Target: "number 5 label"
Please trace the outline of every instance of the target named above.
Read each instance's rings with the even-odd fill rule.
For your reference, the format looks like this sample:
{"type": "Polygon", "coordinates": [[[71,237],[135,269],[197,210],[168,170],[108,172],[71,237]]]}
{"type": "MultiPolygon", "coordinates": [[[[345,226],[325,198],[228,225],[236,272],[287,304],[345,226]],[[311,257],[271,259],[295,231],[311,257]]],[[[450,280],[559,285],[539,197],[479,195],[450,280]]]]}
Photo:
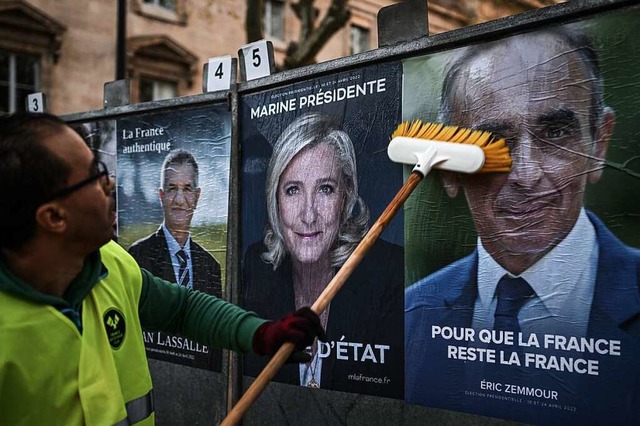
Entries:
{"type": "Polygon", "coordinates": [[[256,42],[245,45],[239,51],[241,70],[241,76],[244,80],[248,81],[268,76],[275,70],[275,65],[274,60],[272,43],[265,40],[261,40],[256,42]]]}
{"type": "Polygon", "coordinates": [[[45,111],[44,98],[44,94],[41,92],[35,92],[37,93],[27,94],[27,111],[35,113],[42,113],[45,111]]]}
{"type": "Polygon", "coordinates": [[[208,61],[208,66],[205,92],[212,92],[226,90],[230,90],[232,75],[232,59],[230,55],[211,58],[208,61]]]}

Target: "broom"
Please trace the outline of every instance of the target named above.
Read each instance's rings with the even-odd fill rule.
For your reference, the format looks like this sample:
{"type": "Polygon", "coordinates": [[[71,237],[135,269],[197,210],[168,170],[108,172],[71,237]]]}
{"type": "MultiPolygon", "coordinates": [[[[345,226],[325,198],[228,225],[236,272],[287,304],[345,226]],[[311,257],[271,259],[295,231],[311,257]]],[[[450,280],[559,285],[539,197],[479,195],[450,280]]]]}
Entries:
{"type": "MultiPolygon", "coordinates": [[[[318,298],[311,308],[318,316],[324,311],[343,285],[418,184],[433,167],[454,172],[473,173],[500,172],[510,172],[511,159],[504,139],[495,140],[489,132],[473,130],[433,123],[424,123],[417,121],[401,123],[392,135],[392,139],[388,147],[388,157],[395,162],[415,165],[410,176],[396,195],[318,298]]],[[[238,424],[246,412],[294,351],[294,344],[287,342],[282,345],[263,370],[222,422],[221,426],[238,424]]]]}

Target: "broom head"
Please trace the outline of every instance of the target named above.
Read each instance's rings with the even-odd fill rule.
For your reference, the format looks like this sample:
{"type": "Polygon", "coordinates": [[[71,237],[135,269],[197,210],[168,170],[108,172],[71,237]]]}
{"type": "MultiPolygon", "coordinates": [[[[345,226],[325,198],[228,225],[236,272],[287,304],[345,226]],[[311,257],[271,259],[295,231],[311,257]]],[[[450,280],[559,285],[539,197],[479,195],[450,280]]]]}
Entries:
{"type": "Polygon", "coordinates": [[[448,126],[438,123],[424,123],[417,121],[401,123],[392,135],[392,139],[388,147],[388,154],[390,159],[395,162],[415,165],[419,169],[418,164],[424,161],[424,152],[430,152],[430,165],[426,171],[432,167],[448,171],[468,173],[509,172],[511,168],[511,159],[505,140],[492,137],[490,132],[468,129],[455,126],[448,126]]]}

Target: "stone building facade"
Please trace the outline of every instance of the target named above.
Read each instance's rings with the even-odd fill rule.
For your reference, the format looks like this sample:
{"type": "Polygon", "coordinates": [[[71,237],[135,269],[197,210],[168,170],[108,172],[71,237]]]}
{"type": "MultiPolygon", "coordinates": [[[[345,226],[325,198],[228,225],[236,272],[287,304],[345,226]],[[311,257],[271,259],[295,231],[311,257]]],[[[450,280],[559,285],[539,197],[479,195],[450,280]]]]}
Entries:
{"type": "MultiPolygon", "coordinates": [[[[116,47],[118,20],[118,0],[0,0],[0,113],[23,109],[26,94],[36,91],[44,92],[48,102],[47,110],[59,115],[102,108],[103,84],[116,78],[116,47]]],[[[126,75],[131,81],[133,102],[201,93],[202,70],[207,58],[229,54],[236,57],[238,49],[246,43],[245,20],[246,2],[237,0],[126,0],[126,75]]],[[[559,2],[561,0],[474,0],[462,2],[455,0],[429,0],[429,30],[432,34],[559,2]]],[[[349,22],[328,40],[316,57],[319,62],[360,52],[377,46],[376,14],[380,8],[397,2],[397,0],[349,0],[347,6],[351,12],[349,22]]],[[[282,64],[289,42],[299,39],[300,23],[292,9],[293,0],[264,0],[263,24],[266,38],[273,41],[276,64],[282,64]]],[[[319,20],[329,7],[331,0],[315,0],[319,20]]]]}

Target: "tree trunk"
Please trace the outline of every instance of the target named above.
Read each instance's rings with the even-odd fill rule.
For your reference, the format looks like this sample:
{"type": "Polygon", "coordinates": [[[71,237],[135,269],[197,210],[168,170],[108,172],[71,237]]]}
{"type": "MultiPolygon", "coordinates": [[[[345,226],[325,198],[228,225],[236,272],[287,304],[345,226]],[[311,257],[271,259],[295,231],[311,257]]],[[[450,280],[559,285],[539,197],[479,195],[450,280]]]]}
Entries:
{"type": "MultiPolygon", "coordinates": [[[[284,62],[284,69],[291,69],[310,64],[315,62],[315,57],[328,40],[347,23],[350,17],[350,11],[346,8],[347,0],[333,0],[327,12],[316,28],[315,24],[319,14],[318,9],[314,7],[314,0],[298,0],[297,4],[292,2],[291,6],[296,16],[300,20],[301,26],[298,40],[289,43],[284,62]]],[[[264,11],[264,0],[246,0],[247,7],[245,21],[245,26],[248,43],[253,42],[264,38],[263,24],[262,20],[264,11]]]]}
{"type": "Polygon", "coordinates": [[[263,26],[262,19],[264,7],[264,0],[247,0],[247,6],[245,18],[245,28],[247,36],[247,42],[249,43],[263,39],[263,26]]]}

